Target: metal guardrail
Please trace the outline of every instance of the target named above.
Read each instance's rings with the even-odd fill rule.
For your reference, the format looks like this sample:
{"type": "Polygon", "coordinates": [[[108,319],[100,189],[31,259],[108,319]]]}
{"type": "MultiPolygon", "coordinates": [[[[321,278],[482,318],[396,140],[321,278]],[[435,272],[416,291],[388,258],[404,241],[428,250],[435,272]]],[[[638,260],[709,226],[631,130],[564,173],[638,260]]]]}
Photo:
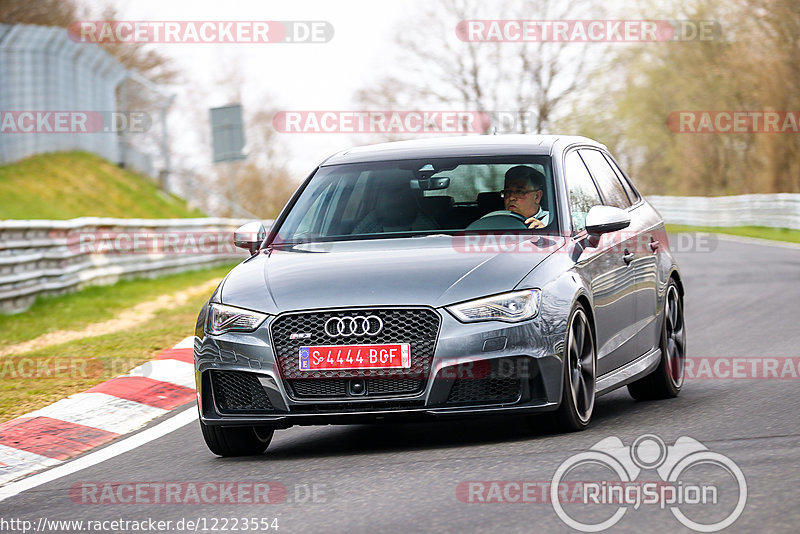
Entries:
{"type": "Polygon", "coordinates": [[[646,196],[649,202],[659,211],[667,223],[697,226],[728,227],[743,226],[761,226],[781,228],[800,229],[800,194],[786,193],[776,194],[757,194],[711,197],[646,196]]]}
{"type": "Polygon", "coordinates": [[[247,252],[233,247],[233,231],[247,220],[216,218],[188,219],[124,219],[88,217],[62,221],[36,220],[0,220],[0,313],[17,313],[30,307],[37,296],[59,294],[74,291],[88,285],[113,283],[121,278],[148,277],[212,266],[247,258],[247,252]]]}
{"type": "MultiPolygon", "coordinates": [[[[233,248],[232,231],[248,219],[205,218],[201,219],[122,219],[89,217],[63,221],[31,220],[0,220],[0,312],[13,313],[28,309],[38,295],[59,294],[75,290],[87,285],[112,283],[121,278],[136,276],[149,277],[219,264],[247,257],[247,252],[233,248]],[[153,250],[152,241],[145,238],[137,245],[131,236],[174,236],[182,250],[153,250]],[[99,244],[103,235],[126,237],[124,243],[131,246],[130,250],[112,246],[106,251],[99,244]],[[197,239],[180,242],[182,237],[209,237],[204,244],[196,243],[197,239]],[[94,241],[83,238],[100,236],[94,241]]],[[[658,209],[667,223],[701,226],[761,226],[800,229],[800,194],[783,194],[730,195],[726,197],[689,197],[649,196],[648,200],[658,209]]],[[[272,221],[264,221],[268,228],[272,221]]]]}

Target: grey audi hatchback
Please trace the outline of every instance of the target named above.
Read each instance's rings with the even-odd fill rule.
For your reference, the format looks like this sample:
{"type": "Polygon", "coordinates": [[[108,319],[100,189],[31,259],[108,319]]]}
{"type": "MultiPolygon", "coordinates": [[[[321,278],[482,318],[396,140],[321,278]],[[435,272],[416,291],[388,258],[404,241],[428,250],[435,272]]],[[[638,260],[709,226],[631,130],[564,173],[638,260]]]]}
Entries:
{"type": "Polygon", "coordinates": [[[211,452],[224,456],[259,454],[266,450],[275,430],[297,425],[335,424],[398,419],[524,413],[536,425],[545,411],[565,430],[580,430],[589,425],[596,397],[625,385],[635,399],[674,398],[682,388],[685,352],[682,281],[659,214],[637,190],[604,146],[584,137],[519,135],[461,137],[388,143],[342,151],[326,159],[299,188],[270,229],[253,222],[238,229],[233,240],[252,254],[225,277],[198,316],[194,349],[201,431],[211,452]]]}

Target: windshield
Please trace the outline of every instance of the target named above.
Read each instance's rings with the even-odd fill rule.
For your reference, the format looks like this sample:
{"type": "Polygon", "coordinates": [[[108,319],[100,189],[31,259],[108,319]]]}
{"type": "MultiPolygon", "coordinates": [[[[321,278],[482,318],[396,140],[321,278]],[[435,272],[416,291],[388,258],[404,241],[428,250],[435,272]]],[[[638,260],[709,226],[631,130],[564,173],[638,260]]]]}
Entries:
{"type": "Polygon", "coordinates": [[[549,156],[451,158],[364,163],[321,167],[305,188],[278,231],[277,243],[293,243],[320,240],[363,239],[379,237],[401,237],[478,230],[541,232],[554,231],[556,218],[555,195],[549,156]],[[533,217],[542,222],[536,230],[530,230],[524,220],[533,217]]]}

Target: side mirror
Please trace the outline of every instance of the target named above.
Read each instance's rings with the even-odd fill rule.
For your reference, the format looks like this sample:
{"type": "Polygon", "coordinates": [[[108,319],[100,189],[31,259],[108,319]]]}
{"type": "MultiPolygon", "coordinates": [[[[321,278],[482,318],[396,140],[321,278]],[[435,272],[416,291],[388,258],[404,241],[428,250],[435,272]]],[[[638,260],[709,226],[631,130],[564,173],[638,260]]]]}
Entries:
{"type": "Polygon", "coordinates": [[[585,222],[587,233],[598,235],[623,229],[629,227],[631,220],[627,213],[621,209],[616,207],[599,205],[591,208],[587,214],[585,222]]]}
{"type": "Polygon", "coordinates": [[[252,255],[256,253],[262,243],[266,238],[266,230],[261,222],[254,221],[245,224],[239,227],[234,233],[234,245],[237,247],[247,249],[252,255]]]}

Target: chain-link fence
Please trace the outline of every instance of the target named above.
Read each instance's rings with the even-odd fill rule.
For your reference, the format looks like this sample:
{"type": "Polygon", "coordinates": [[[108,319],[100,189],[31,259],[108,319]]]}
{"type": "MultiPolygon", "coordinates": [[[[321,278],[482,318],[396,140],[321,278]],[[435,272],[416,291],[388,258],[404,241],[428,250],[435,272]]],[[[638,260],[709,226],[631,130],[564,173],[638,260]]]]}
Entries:
{"type": "Polygon", "coordinates": [[[98,45],[73,41],[65,28],[0,24],[0,163],[8,163],[36,154],[58,151],[83,150],[97,154],[113,162],[156,177],[160,172],[163,183],[169,168],[164,116],[172,99],[161,89],[125,67],[98,45]],[[158,160],[160,171],[153,164],[154,156],[158,160]]]}

